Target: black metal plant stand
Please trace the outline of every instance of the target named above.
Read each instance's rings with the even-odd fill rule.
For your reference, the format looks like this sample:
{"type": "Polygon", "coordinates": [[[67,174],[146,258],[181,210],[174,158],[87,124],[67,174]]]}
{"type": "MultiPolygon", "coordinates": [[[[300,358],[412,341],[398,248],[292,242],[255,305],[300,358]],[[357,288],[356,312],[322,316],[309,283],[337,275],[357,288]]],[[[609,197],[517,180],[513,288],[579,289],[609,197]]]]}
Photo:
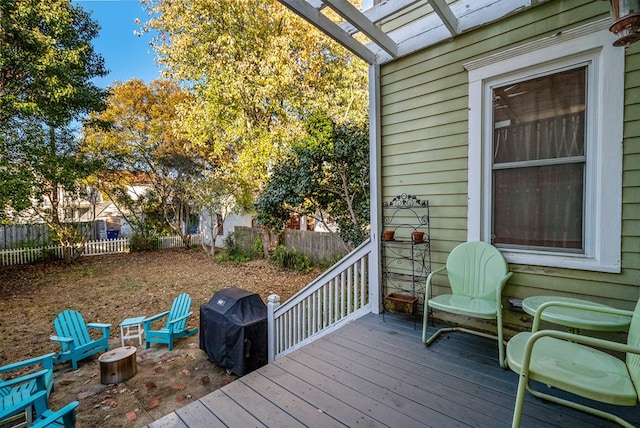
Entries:
{"type": "Polygon", "coordinates": [[[414,320],[414,328],[418,305],[424,298],[424,289],[427,277],[431,270],[430,224],[429,211],[429,201],[420,199],[414,195],[402,194],[383,204],[383,229],[381,245],[381,256],[383,287],[385,296],[383,304],[383,319],[385,311],[408,313],[414,320]]]}

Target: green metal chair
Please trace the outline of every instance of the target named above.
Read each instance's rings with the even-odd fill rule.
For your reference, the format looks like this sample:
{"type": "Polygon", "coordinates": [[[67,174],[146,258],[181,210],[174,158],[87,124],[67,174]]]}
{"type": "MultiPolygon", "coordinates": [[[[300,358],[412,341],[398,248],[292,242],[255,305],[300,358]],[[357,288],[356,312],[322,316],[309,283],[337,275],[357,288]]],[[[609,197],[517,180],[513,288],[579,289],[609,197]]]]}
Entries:
{"type": "Polygon", "coordinates": [[[502,310],[501,297],[503,288],[512,274],[508,269],[508,265],[500,252],[493,246],[484,242],[465,242],[455,247],[448,256],[445,266],[430,273],[427,278],[424,302],[424,311],[422,341],[428,346],[442,333],[456,331],[465,332],[498,340],[499,362],[502,367],[506,367],[504,356],[504,347],[502,325],[502,310]],[[448,327],[439,329],[429,337],[427,337],[429,308],[465,316],[486,319],[495,319],[497,323],[497,336],[462,327],[448,327]],[[436,274],[446,271],[451,289],[451,294],[444,294],[431,298],[432,279],[436,274]]]}
{"type": "Polygon", "coordinates": [[[73,370],[77,370],[79,361],[99,352],[109,350],[109,346],[108,342],[110,329],[110,324],[96,323],[90,323],[86,324],[81,314],[74,310],[65,310],[56,316],[54,320],[54,328],[56,332],[57,336],[50,336],[51,340],[59,343],[61,347],[61,351],[54,360],[55,363],[71,360],[73,370]],[[88,328],[100,329],[102,333],[102,337],[95,339],[91,338],[88,328]]]}
{"type": "Polygon", "coordinates": [[[153,316],[143,319],[144,326],[146,345],[147,350],[150,346],[150,343],[161,343],[168,344],[168,350],[172,350],[175,339],[193,335],[198,332],[197,328],[189,330],[186,326],[187,318],[193,314],[190,310],[191,302],[190,294],[182,293],[174,299],[171,309],[153,316]],[[165,317],[167,318],[166,324],[158,330],[152,330],[152,322],[165,317]]]}
{"type": "Polygon", "coordinates": [[[527,390],[536,397],[560,404],[608,419],[628,428],[634,426],[617,415],[563,398],[558,397],[533,388],[530,381],[537,381],[551,388],[556,388],[594,401],[623,406],[637,406],[640,392],[640,300],[632,312],[612,308],[581,305],[568,302],[553,301],[541,305],[536,311],[531,332],[518,333],[507,343],[507,361],[510,368],[520,375],[512,423],[512,427],[519,427],[526,393],[527,390]],[[633,316],[628,334],[627,344],[556,330],[538,330],[542,312],[548,308],[560,306],[618,315],[633,316]],[[609,350],[627,354],[624,361],[602,350],[609,350]]]}

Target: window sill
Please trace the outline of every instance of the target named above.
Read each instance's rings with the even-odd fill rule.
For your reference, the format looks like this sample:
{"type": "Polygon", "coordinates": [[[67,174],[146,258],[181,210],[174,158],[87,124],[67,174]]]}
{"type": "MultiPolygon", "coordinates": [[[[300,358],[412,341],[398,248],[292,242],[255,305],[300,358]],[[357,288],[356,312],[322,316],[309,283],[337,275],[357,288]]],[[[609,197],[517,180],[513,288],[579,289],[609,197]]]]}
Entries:
{"type": "Polygon", "coordinates": [[[580,255],[570,255],[558,253],[542,253],[519,251],[500,249],[507,262],[511,264],[553,267],[610,273],[621,273],[621,264],[619,260],[608,263],[584,256],[580,255]]]}

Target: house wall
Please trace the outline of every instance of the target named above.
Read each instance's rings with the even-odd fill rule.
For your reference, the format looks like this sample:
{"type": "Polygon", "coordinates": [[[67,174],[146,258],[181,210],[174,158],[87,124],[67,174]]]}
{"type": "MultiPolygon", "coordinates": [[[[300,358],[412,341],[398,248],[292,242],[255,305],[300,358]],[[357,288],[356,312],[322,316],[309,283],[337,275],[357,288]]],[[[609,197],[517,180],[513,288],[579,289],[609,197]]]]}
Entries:
{"type": "MultiPolygon", "coordinates": [[[[463,66],[466,62],[553,34],[563,29],[574,27],[609,16],[607,1],[554,0],[399,60],[381,66],[381,166],[382,200],[389,200],[398,194],[407,193],[429,200],[431,209],[432,255],[433,270],[442,266],[452,248],[467,239],[468,133],[468,76],[463,66]]],[[[508,307],[507,299],[546,294],[575,295],[630,310],[639,298],[640,272],[640,86],[640,42],[626,51],[622,224],[622,268],[619,274],[512,264],[513,276],[506,287],[504,305],[508,307]]],[[[530,327],[530,317],[521,312],[505,310],[505,328],[512,331],[530,327]]],[[[434,294],[445,292],[446,277],[437,276],[434,294]]],[[[468,323],[474,321],[454,318],[455,322],[468,323]]]]}
{"type": "MultiPolygon", "coordinates": [[[[230,213],[223,219],[223,235],[215,235],[215,246],[220,248],[224,247],[224,240],[230,233],[234,232],[235,227],[243,226],[250,227],[252,223],[252,216],[248,214],[242,214],[230,213]]],[[[203,243],[207,245],[211,245],[212,239],[212,232],[209,227],[210,223],[210,217],[208,211],[202,211],[200,215],[199,227],[199,231],[202,235],[203,243]]]]}

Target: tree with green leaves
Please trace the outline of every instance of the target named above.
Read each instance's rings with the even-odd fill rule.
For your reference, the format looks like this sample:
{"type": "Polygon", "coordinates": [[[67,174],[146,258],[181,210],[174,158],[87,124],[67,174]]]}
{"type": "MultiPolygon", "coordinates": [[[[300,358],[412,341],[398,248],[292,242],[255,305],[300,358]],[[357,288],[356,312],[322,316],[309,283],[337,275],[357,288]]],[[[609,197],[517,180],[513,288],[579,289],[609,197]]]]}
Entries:
{"type": "Polygon", "coordinates": [[[257,221],[275,230],[281,230],[292,214],[315,217],[322,222],[329,216],[335,220],[339,228],[339,236],[348,244],[356,246],[366,238],[369,224],[369,169],[368,132],[365,124],[337,124],[325,115],[313,115],[306,122],[307,136],[294,144],[283,161],[275,165],[265,189],[256,200],[257,221]]]}
{"type": "Polygon", "coordinates": [[[193,207],[191,193],[192,181],[199,181],[203,171],[203,164],[179,133],[176,123],[179,118],[177,107],[189,100],[190,95],[172,81],[158,79],[147,85],[138,78],[114,85],[111,89],[106,110],[98,114],[93,114],[84,126],[83,149],[92,159],[99,160],[104,166],[102,173],[98,175],[100,187],[119,208],[136,233],[144,240],[162,232],[164,225],[168,225],[172,231],[182,237],[185,245],[189,245],[188,236],[183,225],[189,221],[193,207]],[[144,184],[144,191],[136,193],[131,190],[139,187],[144,184]]]}
{"type": "Polygon", "coordinates": [[[188,2],[172,0],[148,0],[144,2],[153,18],[145,25],[158,31],[159,35],[154,41],[154,48],[166,76],[191,89],[194,97],[180,107],[182,126],[187,138],[210,166],[227,177],[227,181],[235,183],[228,191],[227,196],[241,205],[261,191],[272,164],[282,157],[288,146],[303,134],[302,118],[320,108],[330,111],[333,119],[340,123],[349,121],[360,122],[368,116],[367,65],[273,0],[192,0],[188,2]]]}
{"type": "Polygon", "coordinates": [[[82,249],[82,238],[76,226],[68,222],[63,212],[71,201],[76,201],[82,188],[81,182],[89,176],[97,164],[78,155],[72,122],[80,119],[89,112],[102,109],[106,93],[91,82],[92,78],[106,75],[103,58],[94,51],[91,42],[98,35],[99,27],[81,7],[71,5],[70,0],[3,0],[0,4],[0,179],[0,219],[6,222],[35,215],[48,224],[65,249],[65,260],[72,261],[82,249]]]}

